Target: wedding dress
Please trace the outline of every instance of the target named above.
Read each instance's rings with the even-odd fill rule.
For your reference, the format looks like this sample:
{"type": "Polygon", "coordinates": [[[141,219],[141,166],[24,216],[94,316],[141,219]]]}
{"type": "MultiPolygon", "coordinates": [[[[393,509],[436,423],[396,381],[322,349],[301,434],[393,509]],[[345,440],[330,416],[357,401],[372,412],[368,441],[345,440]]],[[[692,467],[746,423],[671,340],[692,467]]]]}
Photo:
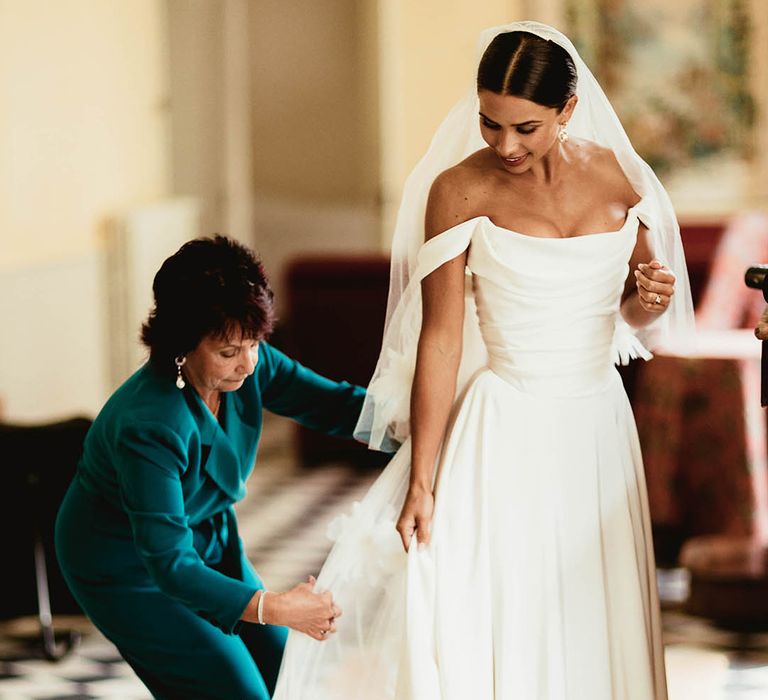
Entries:
{"type": "Polygon", "coordinates": [[[547,239],[499,227],[484,215],[459,224],[423,243],[424,209],[434,177],[485,145],[479,135],[477,91],[470,89],[440,125],[428,151],[407,180],[395,230],[390,289],[383,346],[356,433],[376,449],[397,449],[395,456],[361,502],[331,525],[334,547],[318,577],[317,590],[330,590],[344,611],[331,638],[321,642],[290,632],[275,695],[275,700],[667,700],[649,515],[641,456],[633,416],[614,363],[649,354],[642,344],[691,331],[693,313],[679,229],[668,195],[648,165],[635,152],[607,98],[569,40],[557,30],[536,22],[517,22],[483,31],[478,54],[502,31],[526,31],[564,46],[576,65],[578,102],[568,126],[569,133],[611,149],[639,198],[619,230],[547,239]],[[421,323],[420,280],[466,250],[467,258],[464,335],[455,402],[435,469],[435,506],[429,546],[404,552],[395,525],[407,491],[410,466],[410,390],[421,323]],[[668,310],[637,337],[619,315],[620,300],[641,221],[647,228],[652,251],[678,278],[668,310]]]}
{"type": "Polygon", "coordinates": [[[534,237],[498,227],[486,217],[475,218],[440,234],[421,248],[418,266],[425,273],[468,249],[469,286],[489,363],[472,378],[456,406],[440,457],[431,545],[404,553],[394,526],[408,483],[409,449],[405,444],[351,516],[336,524],[336,544],[318,580],[318,587],[331,590],[345,613],[338,621],[339,633],[322,643],[291,632],[276,695],[277,700],[492,700],[645,700],[666,698],[653,554],[641,458],[631,409],[614,365],[617,314],[643,203],[631,209],[621,230],[559,239],[534,237]]]}

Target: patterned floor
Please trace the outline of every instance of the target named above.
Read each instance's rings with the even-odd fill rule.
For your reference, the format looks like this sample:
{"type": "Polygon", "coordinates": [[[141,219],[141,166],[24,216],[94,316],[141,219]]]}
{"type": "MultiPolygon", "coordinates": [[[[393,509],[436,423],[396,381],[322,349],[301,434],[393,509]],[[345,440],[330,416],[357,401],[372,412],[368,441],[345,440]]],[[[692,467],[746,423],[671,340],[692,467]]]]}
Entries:
{"type": "MultiPolygon", "coordinates": [[[[359,472],[345,465],[332,464],[306,471],[298,469],[289,447],[289,426],[281,419],[270,419],[265,430],[265,441],[260,449],[259,464],[249,482],[249,495],[238,507],[241,535],[248,548],[248,554],[271,589],[284,589],[318,570],[330,546],[325,534],[329,521],[363,495],[376,475],[371,472],[359,472]]],[[[677,612],[675,603],[685,596],[685,572],[660,572],[660,590],[665,601],[664,624],[670,700],[768,700],[768,635],[741,637],[717,629],[677,612]]],[[[58,620],[62,627],[73,627],[82,631],[82,641],[74,652],[56,664],[37,658],[22,641],[35,631],[35,620],[23,619],[0,625],[0,700],[150,700],[150,696],[109,643],[80,618],[58,620]]]]}

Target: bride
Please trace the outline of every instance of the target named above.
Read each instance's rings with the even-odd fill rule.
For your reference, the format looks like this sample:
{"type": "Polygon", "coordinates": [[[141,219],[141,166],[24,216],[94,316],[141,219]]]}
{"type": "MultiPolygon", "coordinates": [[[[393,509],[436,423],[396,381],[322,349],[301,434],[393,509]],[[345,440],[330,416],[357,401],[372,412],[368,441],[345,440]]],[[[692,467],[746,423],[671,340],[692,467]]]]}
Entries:
{"type": "Polygon", "coordinates": [[[332,525],[335,543],[316,585],[331,590],[345,612],[334,634],[321,644],[291,632],[275,696],[279,700],[664,700],[666,688],[651,536],[641,457],[631,410],[614,363],[649,354],[643,345],[691,327],[692,309],[678,227],[666,191],[634,150],[602,91],[568,39],[547,25],[524,21],[484,31],[476,86],[449,114],[406,185],[393,243],[393,272],[383,348],[357,430],[375,449],[400,449],[361,503],[332,525]]]}

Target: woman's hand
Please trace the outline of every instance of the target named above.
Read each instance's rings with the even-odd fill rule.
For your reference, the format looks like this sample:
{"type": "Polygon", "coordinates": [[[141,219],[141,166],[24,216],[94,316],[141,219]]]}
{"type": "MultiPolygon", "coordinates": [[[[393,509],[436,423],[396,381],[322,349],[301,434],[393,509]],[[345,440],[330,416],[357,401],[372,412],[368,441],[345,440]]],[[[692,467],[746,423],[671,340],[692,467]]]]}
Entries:
{"type": "Polygon", "coordinates": [[[431,490],[417,487],[411,487],[407,494],[396,528],[401,537],[404,548],[407,553],[414,531],[416,534],[418,545],[429,544],[430,534],[429,530],[434,507],[434,497],[431,490]]]}
{"type": "Polygon", "coordinates": [[[284,625],[322,641],[336,631],[335,619],[342,615],[342,610],[334,603],[331,592],[314,593],[315,578],[310,576],[307,582],[299,584],[288,591],[280,593],[266,592],[257,593],[253,598],[257,604],[259,595],[266,595],[263,606],[263,619],[266,624],[284,625]]]}
{"type": "Polygon", "coordinates": [[[671,298],[674,294],[675,275],[660,262],[654,259],[649,263],[640,263],[634,273],[636,281],[639,302],[643,309],[652,313],[662,313],[669,306],[671,298]]]}

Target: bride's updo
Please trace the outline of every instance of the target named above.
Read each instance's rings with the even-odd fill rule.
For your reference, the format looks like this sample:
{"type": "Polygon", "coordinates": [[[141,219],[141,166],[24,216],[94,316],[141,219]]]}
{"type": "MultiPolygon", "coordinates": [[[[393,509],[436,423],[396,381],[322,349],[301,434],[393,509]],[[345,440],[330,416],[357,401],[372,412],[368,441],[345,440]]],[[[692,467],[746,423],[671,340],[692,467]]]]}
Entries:
{"type": "Polygon", "coordinates": [[[561,110],[576,91],[577,75],[573,60],[566,50],[556,43],[524,31],[514,31],[497,35],[485,51],[479,64],[477,76],[477,89],[504,95],[510,95],[532,101],[540,105],[561,110]]]}

